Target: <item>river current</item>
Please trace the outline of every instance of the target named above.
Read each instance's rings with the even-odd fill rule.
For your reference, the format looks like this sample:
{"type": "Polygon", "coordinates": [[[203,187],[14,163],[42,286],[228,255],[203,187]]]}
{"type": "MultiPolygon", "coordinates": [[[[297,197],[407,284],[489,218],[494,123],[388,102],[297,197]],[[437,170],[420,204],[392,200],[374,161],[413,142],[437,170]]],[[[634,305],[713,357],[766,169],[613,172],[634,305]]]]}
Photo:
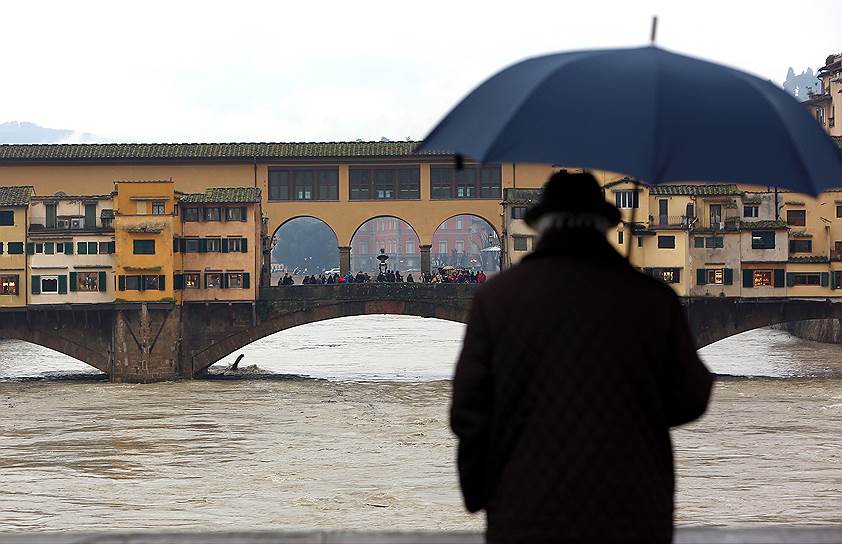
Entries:
{"type": "MultiPolygon", "coordinates": [[[[374,529],[481,529],[484,519],[463,512],[454,467],[455,441],[447,427],[450,380],[464,329],[462,324],[403,316],[364,316],[316,323],[282,332],[248,346],[238,372],[227,370],[236,354],[212,367],[213,379],[146,385],[110,384],[91,367],[52,351],[19,341],[0,341],[0,532],[55,530],[341,528],[374,529]]],[[[764,329],[730,338],[701,350],[704,361],[719,376],[708,413],[699,421],[673,431],[677,471],[677,523],[682,525],[823,524],[842,522],[842,347],[802,341],[780,331],[764,329]]]]}

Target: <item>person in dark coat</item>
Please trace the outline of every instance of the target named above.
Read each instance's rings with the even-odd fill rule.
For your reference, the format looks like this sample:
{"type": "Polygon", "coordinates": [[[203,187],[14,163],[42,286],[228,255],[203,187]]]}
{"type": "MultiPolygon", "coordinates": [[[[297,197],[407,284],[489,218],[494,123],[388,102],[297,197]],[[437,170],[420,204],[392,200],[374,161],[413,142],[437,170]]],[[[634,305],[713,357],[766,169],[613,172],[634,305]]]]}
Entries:
{"type": "Polygon", "coordinates": [[[548,180],[541,201],[527,213],[526,221],[540,233],[535,252],[481,286],[474,297],[453,383],[451,427],[458,438],[458,473],[467,511],[486,510],[488,542],[671,542],[673,530],[674,469],[669,429],[699,418],[705,411],[714,379],[698,357],[679,299],[670,287],[635,270],[607,241],[606,231],[621,220],[618,209],[606,201],[593,175],[557,173],[548,180]]]}

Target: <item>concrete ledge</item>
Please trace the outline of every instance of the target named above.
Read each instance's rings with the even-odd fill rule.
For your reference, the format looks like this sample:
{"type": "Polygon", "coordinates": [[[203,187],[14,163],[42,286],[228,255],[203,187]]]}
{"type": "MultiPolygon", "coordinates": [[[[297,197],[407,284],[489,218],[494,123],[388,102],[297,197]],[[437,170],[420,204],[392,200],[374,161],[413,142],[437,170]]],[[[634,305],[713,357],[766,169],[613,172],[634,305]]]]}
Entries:
{"type": "MultiPolygon", "coordinates": [[[[241,532],[144,532],[130,533],[110,532],[79,534],[36,533],[26,534],[0,534],[0,543],[19,544],[235,544],[478,544],[485,542],[482,534],[474,532],[443,532],[421,531],[394,532],[386,531],[245,531],[241,532]]],[[[675,536],[675,544],[833,544],[842,543],[842,525],[837,526],[807,527],[710,528],[702,527],[691,527],[677,528],[675,536]]]]}

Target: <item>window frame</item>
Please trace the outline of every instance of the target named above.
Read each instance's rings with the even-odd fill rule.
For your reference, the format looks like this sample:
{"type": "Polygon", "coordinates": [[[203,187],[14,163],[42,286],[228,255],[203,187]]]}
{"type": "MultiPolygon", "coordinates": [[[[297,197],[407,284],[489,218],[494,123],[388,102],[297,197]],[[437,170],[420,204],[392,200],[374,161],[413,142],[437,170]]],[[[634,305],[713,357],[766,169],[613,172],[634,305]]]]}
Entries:
{"type": "Polygon", "coordinates": [[[156,255],[156,248],[155,239],[133,239],[132,241],[133,255],[156,255]],[[152,242],[151,243],[151,251],[149,251],[149,247],[148,243],[152,242]],[[146,243],[144,244],[138,244],[140,243],[146,243]]]}
{"type": "Polygon", "coordinates": [[[2,274],[0,277],[0,296],[20,296],[20,274],[2,274]],[[14,286],[14,292],[5,292],[10,284],[14,286]]]}
{"type": "Polygon", "coordinates": [[[758,230],[756,231],[751,231],[752,250],[768,250],[776,248],[776,231],[772,230],[758,230]],[[771,245],[766,244],[762,244],[764,235],[768,235],[771,234],[771,245]]]}
{"type": "Polygon", "coordinates": [[[15,214],[13,209],[11,210],[0,210],[0,226],[15,226],[15,214]],[[10,218],[8,221],[3,218],[10,218]]]}
{"type": "Polygon", "coordinates": [[[759,205],[750,205],[743,205],[743,217],[748,218],[759,218],[759,205]],[[752,214],[749,214],[748,211],[749,209],[753,210],[752,214]]]}
{"type": "Polygon", "coordinates": [[[639,209],[639,197],[640,189],[619,189],[614,191],[615,197],[615,206],[619,209],[639,209]]]}
{"type": "Polygon", "coordinates": [[[485,200],[502,198],[502,165],[469,165],[458,171],[453,165],[433,164],[430,167],[430,200],[485,200]],[[492,173],[497,177],[495,184],[486,184],[485,178],[492,173]],[[449,191],[446,195],[443,190],[449,191]]]}
{"type": "Polygon", "coordinates": [[[725,285],[725,268],[712,268],[705,270],[706,277],[705,277],[707,285],[725,285]]]}
{"type": "Polygon", "coordinates": [[[99,292],[99,272],[85,271],[80,271],[75,273],[76,283],[74,289],[79,292],[99,292]],[[93,278],[93,288],[90,288],[90,285],[87,285],[83,288],[82,282],[84,278],[93,278]]]}
{"type": "Polygon", "coordinates": [[[166,215],[166,201],[152,201],[151,208],[151,215],[166,215]]]}
{"type": "Polygon", "coordinates": [[[789,241],[789,253],[813,253],[812,244],[813,240],[809,238],[790,238],[789,241]],[[798,245],[807,244],[803,247],[798,249],[798,245]]]}
{"type": "Polygon", "coordinates": [[[821,286],[821,272],[794,272],[792,275],[792,286],[821,286]],[[809,281],[814,279],[816,282],[809,281]]]}
{"type": "Polygon", "coordinates": [[[513,251],[528,251],[528,236],[513,236],[513,251]]]}
{"type": "Polygon", "coordinates": [[[197,206],[188,206],[184,207],[183,206],[182,219],[183,222],[199,222],[202,214],[201,207],[197,206]]]}
{"type": "Polygon", "coordinates": [[[47,276],[40,276],[39,281],[39,285],[40,289],[39,294],[59,294],[59,275],[49,275],[47,276]],[[55,282],[55,290],[46,290],[44,286],[46,281],[55,282]]]}
{"type": "Polygon", "coordinates": [[[786,223],[791,226],[806,227],[806,209],[793,209],[787,211],[786,223]],[[791,222],[791,215],[796,213],[795,217],[797,218],[796,222],[791,222]]]}
{"type": "Polygon", "coordinates": [[[183,272],[183,289],[202,289],[202,276],[200,272],[183,272]],[[188,278],[195,279],[195,285],[188,285],[188,278]]]}
{"type": "Polygon", "coordinates": [[[657,249],[676,249],[676,237],[673,235],[657,235],[657,249]],[[663,245],[670,241],[671,241],[671,245],[663,245]]]}
{"type": "Polygon", "coordinates": [[[273,202],[298,201],[339,201],[339,165],[334,166],[288,167],[268,167],[268,201],[273,202]],[[309,182],[311,198],[299,198],[299,184],[302,189],[307,185],[303,181],[296,179],[295,174],[304,174],[308,173],[312,176],[309,182]],[[324,174],[332,175],[334,179],[325,181],[324,174]],[[277,179],[276,176],[280,178],[282,173],[286,173],[285,179],[277,179]],[[321,193],[328,193],[327,197],[321,193]],[[286,190],[284,195],[282,188],[286,190]]]}
{"type": "Polygon", "coordinates": [[[752,288],[775,288],[774,279],[774,269],[752,269],[752,288]],[[768,284],[765,283],[765,281],[762,283],[758,283],[758,278],[765,276],[767,273],[769,278],[768,284]]]}
{"type": "Polygon", "coordinates": [[[348,184],[349,194],[349,200],[358,201],[404,200],[420,200],[420,165],[369,166],[363,165],[349,166],[348,184]],[[377,178],[383,175],[391,175],[391,180],[384,181],[377,178]],[[386,196],[387,192],[393,196],[386,196]],[[407,176],[412,178],[407,180],[407,176]]]}

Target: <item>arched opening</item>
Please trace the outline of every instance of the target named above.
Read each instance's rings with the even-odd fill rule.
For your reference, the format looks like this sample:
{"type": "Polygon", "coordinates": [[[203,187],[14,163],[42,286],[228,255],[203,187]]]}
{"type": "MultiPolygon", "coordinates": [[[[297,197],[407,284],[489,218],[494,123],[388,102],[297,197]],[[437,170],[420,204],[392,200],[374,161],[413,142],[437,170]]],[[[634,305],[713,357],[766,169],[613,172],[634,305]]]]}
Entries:
{"type": "Polygon", "coordinates": [[[23,340],[0,338],[0,381],[27,379],[46,379],[83,377],[88,378],[105,378],[107,375],[96,368],[80,360],[55,350],[23,340]]]}
{"type": "Polygon", "coordinates": [[[500,254],[501,248],[500,239],[495,229],[488,221],[481,217],[469,214],[461,214],[446,219],[436,230],[432,238],[431,257],[431,267],[436,268],[450,266],[469,269],[475,271],[483,270],[487,273],[492,273],[500,270],[500,254]]]}
{"type": "Polygon", "coordinates": [[[440,319],[400,315],[373,314],[338,318],[301,325],[268,335],[245,346],[224,357],[208,369],[208,376],[231,375],[288,375],[340,380],[365,380],[412,381],[445,380],[451,378],[464,331],[464,324],[440,319]],[[232,365],[239,355],[243,356],[236,373],[230,370],[232,365]]]}
{"type": "Polygon", "coordinates": [[[366,221],[358,227],[351,240],[351,272],[357,272],[361,271],[371,274],[377,274],[380,262],[377,257],[382,253],[389,257],[387,261],[387,267],[392,270],[396,270],[402,273],[416,273],[420,271],[420,261],[419,238],[413,227],[402,219],[392,216],[379,216],[366,221]]]}
{"type": "Polygon", "coordinates": [[[326,271],[338,271],[339,263],[339,253],[337,237],[332,228],[321,219],[310,216],[300,216],[289,220],[280,225],[273,235],[272,260],[272,285],[277,285],[279,279],[286,273],[291,274],[298,284],[304,275],[319,274],[326,271]]]}

